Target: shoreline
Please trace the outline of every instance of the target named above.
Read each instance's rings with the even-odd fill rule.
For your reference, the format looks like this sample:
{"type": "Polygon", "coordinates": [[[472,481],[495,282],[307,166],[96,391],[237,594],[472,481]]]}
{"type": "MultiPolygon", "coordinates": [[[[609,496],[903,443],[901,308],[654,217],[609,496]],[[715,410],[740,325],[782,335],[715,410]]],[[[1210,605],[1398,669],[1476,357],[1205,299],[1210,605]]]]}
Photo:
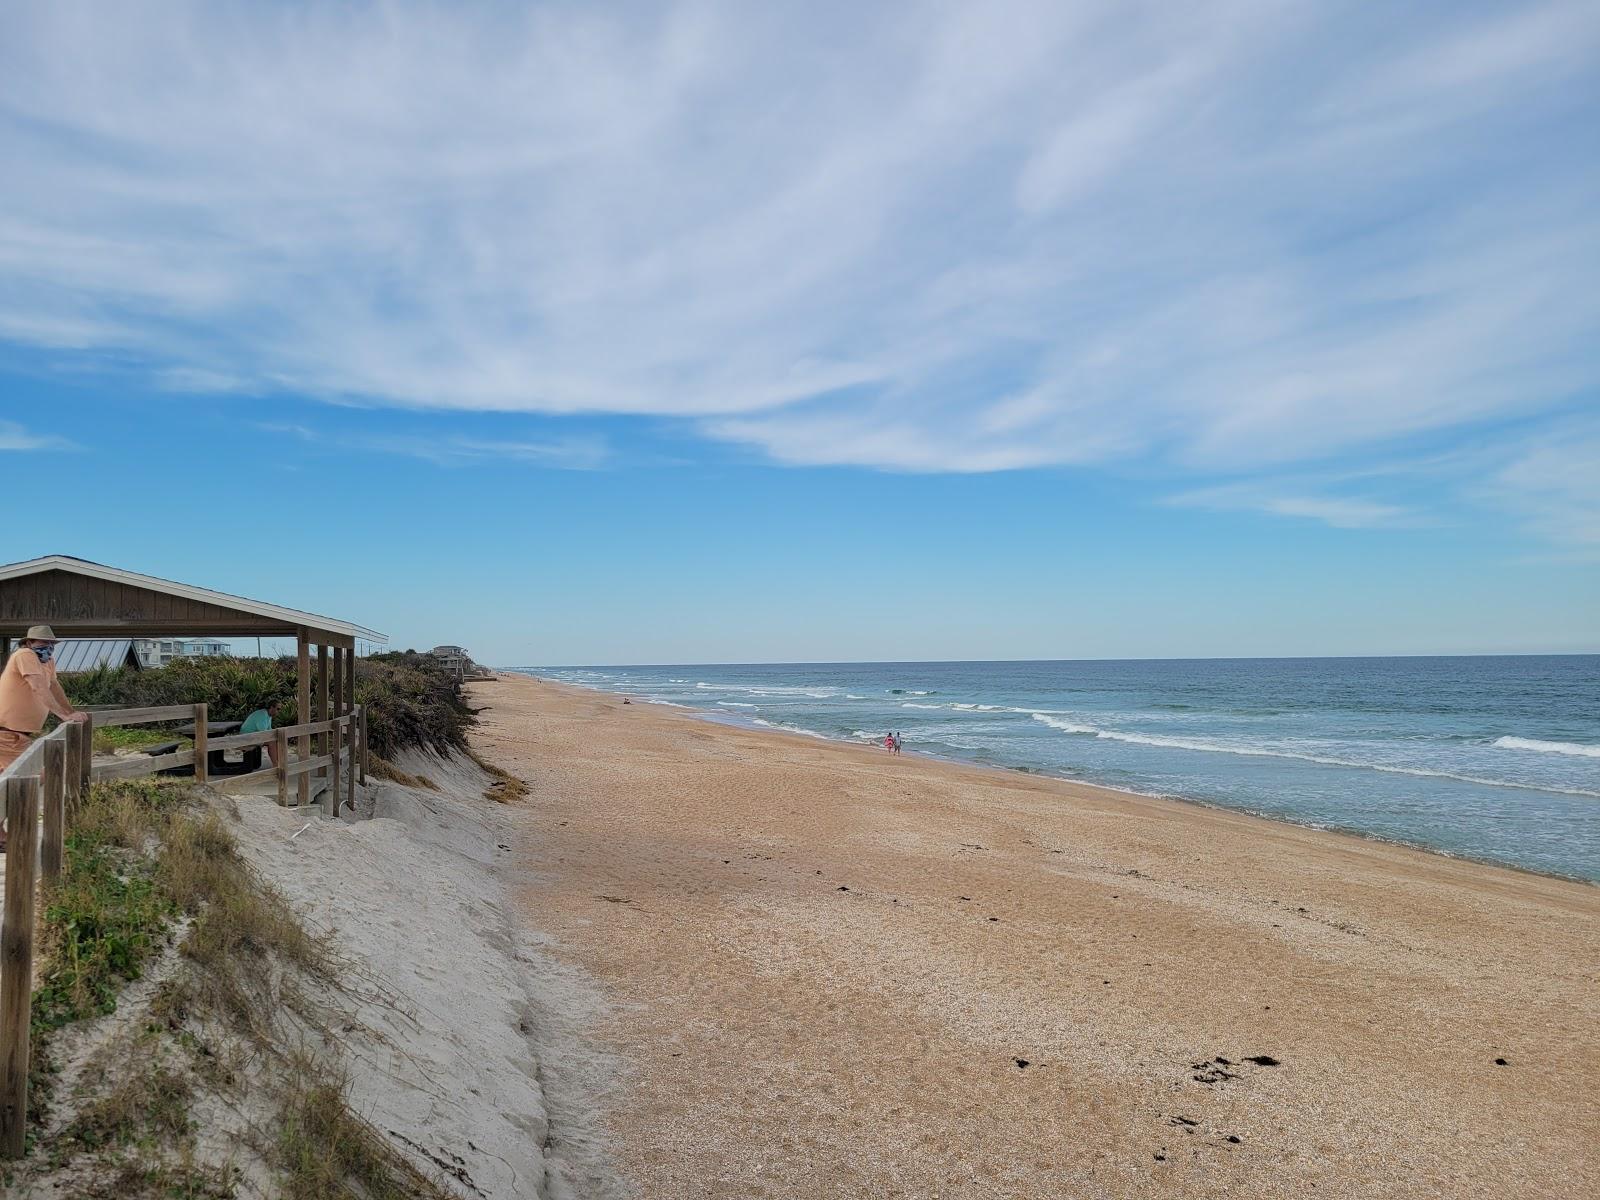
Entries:
{"type": "MultiPolygon", "coordinates": [[[[912,748],[905,756],[972,770],[1053,782],[1147,801],[1171,803],[1216,812],[1239,815],[1281,826],[1408,850],[1451,861],[1600,889],[1600,879],[1535,868],[1498,859],[1453,852],[1421,842],[1385,837],[1355,828],[1319,824],[1175,793],[1142,792],[1026,767],[979,762],[912,748]]],[[[637,698],[631,693],[538,676],[523,668],[499,668],[500,672],[548,686],[609,697],[630,698],[630,703],[680,711],[712,724],[738,729],[757,735],[766,734],[810,740],[836,746],[875,750],[875,744],[791,728],[732,712],[723,713],[673,701],[637,698]]]]}

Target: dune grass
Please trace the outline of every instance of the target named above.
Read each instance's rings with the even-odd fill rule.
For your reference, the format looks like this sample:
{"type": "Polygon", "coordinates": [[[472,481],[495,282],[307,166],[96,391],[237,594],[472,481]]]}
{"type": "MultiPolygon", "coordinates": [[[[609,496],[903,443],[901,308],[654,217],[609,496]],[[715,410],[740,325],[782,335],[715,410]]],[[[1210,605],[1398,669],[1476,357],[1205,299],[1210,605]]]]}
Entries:
{"type": "Polygon", "coordinates": [[[465,752],[475,764],[491,777],[492,781],[484,793],[485,798],[502,803],[508,803],[527,797],[529,790],[526,782],[483,758],[474,751],[469,749],[465,752]]]}

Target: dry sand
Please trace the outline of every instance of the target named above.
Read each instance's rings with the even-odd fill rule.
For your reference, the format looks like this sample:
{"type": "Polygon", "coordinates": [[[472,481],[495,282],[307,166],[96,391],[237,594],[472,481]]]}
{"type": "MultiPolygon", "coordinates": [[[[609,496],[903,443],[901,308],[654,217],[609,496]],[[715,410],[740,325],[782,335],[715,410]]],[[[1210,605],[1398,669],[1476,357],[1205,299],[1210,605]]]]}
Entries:
{"type": "Polygon", "coordinates": [[[1599,1194],[1600,889],[1219,811],[797,737],[720,726],[680,711],[510,676],[471,690],[488,709],[474,741],[484,755],[530,781],[533,793],[515,812],[526,877],[519,899],[526,920],[564,964],[589,974],[610,1004],[590,1029],[625,1065],[604,1117],[618,1162],[639,1197],[1578,1196],[1599,1194]]]}

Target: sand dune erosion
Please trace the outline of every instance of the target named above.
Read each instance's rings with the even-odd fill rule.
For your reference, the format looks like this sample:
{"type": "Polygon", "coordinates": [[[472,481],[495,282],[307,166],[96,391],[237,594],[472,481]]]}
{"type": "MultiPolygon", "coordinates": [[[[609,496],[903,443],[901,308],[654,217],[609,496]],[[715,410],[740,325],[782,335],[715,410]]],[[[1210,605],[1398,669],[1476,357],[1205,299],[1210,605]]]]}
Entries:
{"type": "Polygon", "coordinates": [[[686,713],[513,677],[472,688],[485,713],[477,747],[533,785],[519,817],[532,850],[522,911],[560,959],[592,976],[611,1003],[592,1031],[626,1065],[604,1116],[618,1163],[640,1197],[1579,1196],[1599,1190],[1600,889],[1195,807],[775,734],[715,726],[686,713]]]}

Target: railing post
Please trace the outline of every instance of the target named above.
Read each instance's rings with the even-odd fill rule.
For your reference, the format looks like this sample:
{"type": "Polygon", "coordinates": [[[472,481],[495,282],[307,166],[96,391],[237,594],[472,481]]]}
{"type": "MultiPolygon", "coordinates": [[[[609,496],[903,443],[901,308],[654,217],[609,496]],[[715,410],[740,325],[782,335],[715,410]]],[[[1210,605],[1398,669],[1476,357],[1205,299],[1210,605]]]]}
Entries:
{"type": "Polygon", "coordinates": [[[279,727],[275,732],[275,752],[279,806],[288,807],[289,740],[285,728],[279,727]]]}
{"type": "Polygon", "coordinates": [[[64,731],[60,736],[52,735],[42,746],[43,763],[41,775],[41,803],[43,807],[43,826],[39,865],[41,878],[47,887],[58,881],[62,870],[65,815],[66,736],[64,731]]]}
{"type": "Polygon", "coordinates": [[[81,756],[80,796],[86,792],[92,782],[94,753],[93,746],[95,718],[92,714],[86,714],[86,720],[80,723],[81,756]]]}
{"type": "Polygon", "coordinates": [[[357,714],[352,710],[346,717],[349,749],[346,770],[347,801],[354,813],[357,770],[359,721],[357,714]]]}
{"type": "Polygon", "coordinates": [[[324,808],[325,814],[329,819],[337,817],[341,792],[340,779],[340,759],[342,752],[342,723],[335,718],[328,740],[331,759],[327,789],[325,795],[324,808]]]}
{"type": "MultiPolygon", "coordinates": [[[[297,723],[303,725],[313,721],[311,702],[310,667],[308,631],[301,626],[297,631],[297,723]]],[[[309,802],[310,792],[310,776],[303,772],[298,777],[298,803],[303,806],[309,802]]],[[[300,759],[308,758],[312,753],[310,735],[301,734],[296,740],[300,759]]]]}
{"type": "Polygon", "coordinates": [[[198,784],[204,784],[208,782],[207,752],[208,748],[208,706],[204,703],[195,703],[194,708],[194,778],[198,784]]]}
{"type": "Polygon", "coordinates": [[[0,936],[0,1052],[4,1058],[0,1090],[0,1156],[18,1160],[24,1155],[29,1063],[35,893],[38,841],[39,778],[12,778],[5,781],[5,804],[10,833],[6,849],[6,873],[3,918],[0,936]]]}
{"type": "Polygon", "coordinates": [[[71,722],[66,727],[66,754],[64,766],[64,824],[76,814],[81,803],[84,789],[84,766],[88,745],[87,727],[85,723],[71,722]]]}
{"type": "Polygon", "coordinates": [[[359,720],[359,731],[360,743],[359,747],[360,765],[360,782],[364,787],[367,781],[368,761],[368,738],[367,715],[365,706],[361,704],[358,708],[359,720]]]}
{"type": "MultiPolygon", "coordinates": [[[[322,642],[317,647],[317,671],[315,707],[316,711],[315,721],[324,722],[330,719],[329,686],[329,646],[322,642]]],[[[312,745],[312,755],[317,756],[325,755],[331,740],[331,734],[325,733],[314,737],[312,745]]],[[[316,772],[317,777],[326,782],[327,767],[319,767],[316,772]]]]}

